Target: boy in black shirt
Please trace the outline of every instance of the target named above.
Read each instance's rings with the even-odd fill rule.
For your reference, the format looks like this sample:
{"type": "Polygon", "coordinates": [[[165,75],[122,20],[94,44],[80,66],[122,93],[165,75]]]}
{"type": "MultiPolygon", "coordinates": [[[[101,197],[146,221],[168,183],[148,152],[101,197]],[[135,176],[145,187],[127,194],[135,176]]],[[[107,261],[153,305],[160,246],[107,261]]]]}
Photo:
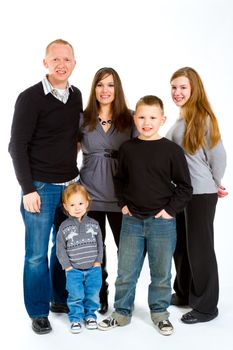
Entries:
{"type": "Polygon", "coordinates": [[[115,312],[108,318],[99,323],[98,328],[102,330],[107,330],[119,326],[123,326],[129,323],[131,319],[137,281],[141,271],[146,252],[148,256],[151,278],[148,294],[148,301],[152,320],[158,328],[160,333],[164,335],[170,335],[173,331],[173,327],[168,318],[169,314],[167,310],[170,304],[171,296],[171,268],[172,258],[176,243],[176,224],[175,217],[176,213],[182,210],[191,198],[192,190],[188,168],[183,151],[178,145],[162,137],[158,133],[159,128],[163,125],[166,119],[163,113],[163,102],[155,96],[145,96],[138,101],[134,117],[135,124],[139,132],[139,137],[128,141],[121,146],[119,153],[119,168],[115,179],[116,191],[123,214],[123,218],[118,259],[118,275],[116,281],[115,304],[115,312]]]}

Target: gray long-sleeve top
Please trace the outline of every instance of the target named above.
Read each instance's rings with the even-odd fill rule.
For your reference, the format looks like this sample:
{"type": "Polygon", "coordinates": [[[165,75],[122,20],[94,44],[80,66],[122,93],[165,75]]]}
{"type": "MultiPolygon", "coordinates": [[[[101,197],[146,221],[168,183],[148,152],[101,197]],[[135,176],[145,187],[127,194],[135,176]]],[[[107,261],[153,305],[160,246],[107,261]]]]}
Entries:
{"type": "MultiPolygon", "coordinates": [[[[209,134],[207,130],[206,137],[206,146],[197,150],[195,154],[192,155],[185,152],[185,154],[189,168],[192,186],[193,188],[193,194],[216,193],[217,191],[217,187],[221,184],[221,180],[224,174],[226,166],[226,153],[221,139],[216,146],[212,148],[208,147],[209,143],[209,134]]],[[[185,123],[183,118],[179,118],[171,128],[166,135],[167,138],[173,141],[183,147],[183,139],[185,128],[185,123]]]]}
{"type": "MultiPolygon", "coordinates": [[[[101,211],[120,212],[121,210],[118,204],[118,200],[116,197],[113,179],[116,173],[118,164],[118,151],[121,145],[126,141],[137,135],[138,133],[132,121],[132,127],[122,132],[117,131],[114,125],[106,132],[103,130],[102,126],[98,123],[95,129],[90,132],[87,127],[81,128],[80,139],[81,147],[83,154],[83,162],[80,171],[80,178],[82,185],[86,188],[92,199],[90,210],[101,211]]],[[[82,125],[82,117],[79,124],[82,125]]]]}
{"type": "Polygon", "coordinates": [[[56,253],[59,261],[63,269],[70,267],[78,269],[87,269],[93,266],[94,262],[102,262],[103,254],[103,246],[101,230],[97,221],[85,215],[80,223],[77,218],[70,217],[63,222],[60,226],[57,236],[56,253]]]}

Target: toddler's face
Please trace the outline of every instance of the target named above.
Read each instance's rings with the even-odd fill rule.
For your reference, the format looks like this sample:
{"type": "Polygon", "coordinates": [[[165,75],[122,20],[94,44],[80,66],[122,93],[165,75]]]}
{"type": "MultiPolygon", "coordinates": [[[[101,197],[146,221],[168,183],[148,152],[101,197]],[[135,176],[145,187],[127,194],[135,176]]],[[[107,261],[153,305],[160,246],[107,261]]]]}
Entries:
{"type": "Polygon", "coordinates": [[[89,205],[89,201],[80,193],[73,193],[68,199],[67,203],[64,203],[64,207],[67,212],[68,212],[70,216],[78,218],[80,221],[85,214],[89,205]]]}

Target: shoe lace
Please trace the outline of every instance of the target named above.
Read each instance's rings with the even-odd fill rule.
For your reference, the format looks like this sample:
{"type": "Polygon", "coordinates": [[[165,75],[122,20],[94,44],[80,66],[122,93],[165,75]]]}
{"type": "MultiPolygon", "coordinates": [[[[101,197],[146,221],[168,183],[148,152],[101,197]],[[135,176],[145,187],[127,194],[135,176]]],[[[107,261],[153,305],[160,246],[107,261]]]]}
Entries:
{"type": "Polygon", "coordinates": [[[165,320],[161,322],[164,324],[162,325],[169,326],[170,326],[170,322],[166,320],[165,320]]]}
{"type": "Polygon", "coordinates": [[[95,323],[96,323],[96,320],[94,318],[91,318],[87,319],[86,323],[88,324],[95,323]]]}
{"type": "Polygon", "coordinates": [[[104,320],[103,321],[104,323],[108,325],[112,325],[116,322],[114,318],[110,316],[104,320]]]}
{"type": "Polygon", "coordinates": [[[76,322],[72,323],[72,328],[81,328],[81,324],[79,322],[76,322]]]}
{"type": "Polygon", "coordinates": [[[171,328],[172,329],[173,328],[172,325],[169,320],[164,320],[160,322],[159,321],[159,325],[160,329],[167,329],[171,328]]]}

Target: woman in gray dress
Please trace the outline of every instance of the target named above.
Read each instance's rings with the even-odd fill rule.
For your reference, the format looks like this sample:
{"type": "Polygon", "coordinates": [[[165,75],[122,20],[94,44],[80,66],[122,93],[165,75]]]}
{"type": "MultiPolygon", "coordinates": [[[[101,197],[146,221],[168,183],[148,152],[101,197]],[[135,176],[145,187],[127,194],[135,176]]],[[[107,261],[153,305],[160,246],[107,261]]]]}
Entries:
{"type": "Polygon", "coordinates": [[[106,268],[106,251],[105,247],[106,227],[106,217],[108,221],[113,234],[116,245],[118,248],[121,226],[122,216],[115,193],[113,178],[116,172],[117,166],[117,158],[118,150],[122,143],[136,135],[136,130],[133,123],[132,112],[127,107],[121,82],[118,74],[114,69],[105,67],[97,71],[93,80],[88,103],[81,121],[81,131],[80,142],[83,155],[83,161],[80,172],[80,178],[81,182],[89,193],[92,199],[89,216],[98,221],[102,232],[104,247],[104,255],[102,267],[102,287],[100,293],[100,307],[99,312],[103,314],[107,312],[108,308],[108,284],[106,280],[108,275],[106,268]]]}

